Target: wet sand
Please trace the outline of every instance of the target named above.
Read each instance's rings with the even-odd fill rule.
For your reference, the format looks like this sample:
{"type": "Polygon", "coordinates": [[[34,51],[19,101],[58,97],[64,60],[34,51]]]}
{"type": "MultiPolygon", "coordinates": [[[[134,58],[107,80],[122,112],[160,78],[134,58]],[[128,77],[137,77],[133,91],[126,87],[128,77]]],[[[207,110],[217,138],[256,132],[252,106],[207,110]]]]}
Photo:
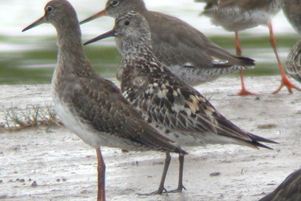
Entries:
{"type": "MultiPolygon", "coordinates": [[[[106,180],[107,201],[133,201],[190,201],[211,200],[256,201],[274,189],[293,171],[300,168],[301,123],[301,93],[296,91],[290,95],[285,88],[278,94],[274,95],[270,93],[278,87],[280,76],[261,76],[263,77],[246,78],[247,89],[258,94],[254,96],[240,97],[234,95],[240,88],[238,78],[223,77],[213,82],[196,87],[225,116],[237,125],[250,132],[280,143],[269,145],[275,150],[257,149],[233,145],[209,145],[205,147],[197,147],[185,148],[190,153],[185,157],[184,176],[184,184],[187,189],[181,193],[167,194],[151,196],[141,196],[137,194],[150,192],[157,189],[162,171],[165,154],[157,152],[134,152],[122,153],[119,149],[103,148],[103,153],[107,167],[106,180]]],[[[84,143],[75,135],[62,127],[51,127],[47,133],[45,127],[21,130],[17,132],[0,132],[0,200],[37,200],[41,201],[48,200],[57,201],[96,200],[96,155],[94,150],[84,143]]],[[[16,85],[14,86],[1,86],[0,109],[1,107],[0,122],[4,121],[3,111],[8,107],[24,108],[28,105],[38,105],[43,106],[51,104],[50,85],[16,85]]],[[[178,168],[177,155],[173,154],[171,164],[165,187],[169,190],[177,188],[178,168]]]]}

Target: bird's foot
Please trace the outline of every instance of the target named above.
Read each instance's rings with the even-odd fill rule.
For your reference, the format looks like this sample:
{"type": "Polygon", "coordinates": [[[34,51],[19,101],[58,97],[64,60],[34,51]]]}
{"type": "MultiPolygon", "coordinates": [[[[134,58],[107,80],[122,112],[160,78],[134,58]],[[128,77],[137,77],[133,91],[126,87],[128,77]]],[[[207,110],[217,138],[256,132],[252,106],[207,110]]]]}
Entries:
{"type": "Polygon", "coordinates": [[[182,185],[177,188],[177,189],[169,191],[165,191],[164,193],[180,193],[184,190],[182,189],[187,190],[183,185],[182,185]]]}
{"type": "Polygon", "coordinates": [[[240,92],[236,94],[239,96],[243,96],[252,95],[257,95],[255,93],[251,92],[250,92],[244,88],[242,88],[240,92]]]}
{"type": "Polygon", "coordinates": [[[159,195],[163,193],[166,193],[167,191],[164,186],[163,188],[159,188],[159,189],[153,192],[149,193],[138,193],[138,195],[148,195],[146,196],[151,195],[159,195]]]}
{"type": "Polygon", "coordinates": [[[292,89],[297,89],[295,90],[301,91],[301,88],[297,87],[289,81],[288,77],[287,76],[283,76],[281,82],[280,86],[273,92],[272,93],[272,94],[276,94],[277,93],[284,87],[286,87],[289,93],[291,94],[293,93],[292,89]]]}

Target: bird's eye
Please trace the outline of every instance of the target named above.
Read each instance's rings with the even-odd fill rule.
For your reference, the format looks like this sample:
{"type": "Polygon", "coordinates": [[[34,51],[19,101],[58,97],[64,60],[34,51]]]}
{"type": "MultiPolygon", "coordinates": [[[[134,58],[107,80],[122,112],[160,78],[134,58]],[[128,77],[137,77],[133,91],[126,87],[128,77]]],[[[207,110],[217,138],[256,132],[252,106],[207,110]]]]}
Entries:
{"type": "Polygon", "coordinates": [[[125,21],[124,24],[125,25],[127,26],[130,25],[130,21],[125,21]]]}
{"type": "Polygon", "coordinates": [[[47,12],[49,12],[49,13],[53,11],[53,7],[49,6],[46,8],[47,12]]]}
{"type": "Polygon", "coordinates": [[[112,2],[113,7],[114,6],[117,6],[119,3],[119,1],[115,0],[112,2]]]}

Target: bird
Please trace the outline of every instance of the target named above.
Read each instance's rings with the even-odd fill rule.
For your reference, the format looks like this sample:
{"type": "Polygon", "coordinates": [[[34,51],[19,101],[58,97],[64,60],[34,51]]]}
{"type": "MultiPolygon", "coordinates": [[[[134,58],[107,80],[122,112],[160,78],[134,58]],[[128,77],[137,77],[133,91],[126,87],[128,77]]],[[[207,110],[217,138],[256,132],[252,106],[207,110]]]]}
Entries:
{"type": "Polygon", "coordinates": [[[260,201],[301,201],[301,169],[299,169],[290,174],[275,190],[259,200],[260,201]]]}
{"type": "Polygon", "coordinates": [[[52,0],[47,3],[44,9],[45,14],[40,18],[22,30],[23,32],[35,27],[44,23],[49,23],[53,25],[57,32],[58,58],[54,73],[52,79],[52,95],[56,111],[60,119],[64,126],[77,135],[87,144],[96,149],[98,161],[98,201],[105,201],[105,165],[101,151],[101,146],[113,147],[138,151],[146,151],[151,150],[165,152],[173,152],[183,154],[187,153],[171,140],[159,134],[156,130],[143,120],[142,114],[131,105],[122,95],[121,90],[110,81],[97,74],[93,68],[85,55],[81,41],[81,32],[76,12],[71,4],[65,0],[52,0]]]}
{"type": "MultiPolygon", "coordinates": [[[[234,31],[235,34],[236,50],[237,55],[241,55],[242,51],[240,47],[238,32],[247,29],[255,27],[259,25],[267,25],[269,29],[270,35],[270,43],[272,47],[278,63],[279,68],[281,75],[281,85],[272,93],[275,94],[277,93],[285,86],[289,92],[289,93],[293,93],[292,88],[297,89],[295,90],[301,91],[301,89],[292,84],[289,80],[285,73],[285,70],[282,65],[276,49],[276,41],[273,33],[272,18],[275,15],[280,11],[281,7],[281,0],[195,0],[202,2],[207,2],[203,12],[200,14],[211,18],[213,25],[221,26],[228,31],[234,31]]],[[[253,94],[246,91],[246,94],[253,94]]]]}
{"type": "MultiPolygon", "coordinates": [[[[301,52],[301,40],[300,40],[293,46],[290,52],[287,57],[286,64],[285,68],[287,73],[296,80],[300,82],[301,82],[301,58],[300,54],[301,52]]],[[[295,0],[283,0],[283,2],[282,9],[286,17],[295,30],[301,35],[301,16],[300,12],[301,6],[301,1],[295,0]]]]}
{"type": "Polygon", "coordinates": [[[298,0],[282,0],[282,9],[284,14],[288,20],[289,22],[296,31],[301,35],[301,15],[299,11],[300,11],[301,7],[301,2],[298,0]]]}
{"type": "Polygon", "coordinates": [[[239,70],[253,68],[255,65],[254,60],[246,57],[239,57],[232,55],[227,51],[214,43],[201,32],[187,23],[175,17],[153,11],[147,10],[143,0],[108,0],[106,4],[105,9],[88,18],[80,22],[82,24],[102,16],[107,15],[115,18],[124,13],[134,11],[143,15],[149,24],[151,31],[153,51],[160,62],[161,62],[170,69],[169,70],[175,74],[188,84],[193,86],[216,79],[219,76],[223,74],[235,72],[239,70]]]}
{"type": "MultiPolygon", "coordinates": [[[[260,147],[270,149],[271,148],[259,142],[276,143],[274,141],[252,134],[243,130],[234,124],[217,111],[211,103],[195,89],[187,84],[175,75],[163,64],[157,59],[152,49],[151,32],[146,19],[138,13],[134,12],[128,12],[116,18],[114,28],[110,31],[99,36],[84,43],[86,45],[110,36],[115,37],[116,44],[120,47],[122,58],[122,69],[121,90],[125,98],[133,105],[144,114],[144,119],[154,127],[161,131],[161,134],[177,142],[182,146],[203,146],[207,144],[236,144],[256,148],[260,147]]],[[[180,161],[178,188],[171,192],[179,192],[185,189],[182,181],[184,157],[180,161]]]]}
{"type": "Polygon", "coordinates": [[[287,57],[285,68],[287,73],[296,80],[300,82],[301,82],[301,40],[299,40],[292,48],[287,57]]]}

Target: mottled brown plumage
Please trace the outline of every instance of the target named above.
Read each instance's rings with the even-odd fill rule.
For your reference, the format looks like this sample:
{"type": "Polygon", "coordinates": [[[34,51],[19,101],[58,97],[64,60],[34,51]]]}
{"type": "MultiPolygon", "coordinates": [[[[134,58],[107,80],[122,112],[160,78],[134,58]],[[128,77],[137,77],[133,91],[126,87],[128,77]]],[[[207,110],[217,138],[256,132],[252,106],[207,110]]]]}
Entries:
{"type": "Polygon", "coordinates": [[[295,171],[288,176],[275,190],[267,195],[258,201],[301,201],[301,169],[300,169],[296,171],[295,171]]]}
{"type": "MultiPolygon", "coordinates": [[[[215,44],[202,33],[187,23],[177,18],[157,12],[147,10],[143,1],[144,0],[108,0],[104,10],[82,22],[86,22],[103,15],[108,15],[115,18],[124,13],[134,11],[139,13],[144,16],[150,26],[153,50],[159,61],[163,63],[166,67],[189,85],[196,85],[214,79],[223,74],[235,72],[242,69],[252,68],[255,65],[253,60],[248,58],[234,56],[219,46],[215,44]]],[[[119,50],[121,48],[117,46],[119,50]]]]}
{"type": "Polygon", "coordinates": [[[141,151],[152,150],[185,154],[186,152],[181,149],[172,141],[161,135],[153,128],[144,121],[141,115],[122,95],[120,91],[112,82],[105,79],[96,73],[85,56],[81,42],[81,34],[78,21],[75,10],[69,2],[65,0],[51,0],[45,7],[45,15],[35,22],[24,29],[23,31],[27,30],[43,23],[50,23],[57,29],[58,43],[58,62],[53,75],[52,84],[52,94],[56,111],[62,122],[67,128],[79,136],[85,142],[97,150],[99,161],[103,167],[99,167],[102,171],[101,179],[99,184],[103,189],[99,189],[98,200],[105,200],[104,192],[104,169],[105,169],[100,150],[101,146],[115,147],[130,150],[137,150],[141,151]]]}
{"type": "Polygon", "coordinates": [[[286,66],[286,72],[292,77],[296,80],[300,82],[301,82],[301,40],[300,40],[293,46],[290,52],[287,57],[286,66]]]}
{"type": "MultiPolygon", "coordinates": [[[[116,20],[114,29],[111,31],[87,42],[86,44],[96,41],[109,36],[115,36],[117,45],[119,46],[123,57],[122,62],[123,66],[121,87],[124,97],[144,114],[144,118],[164,135],[184,146],[197,146],[209,144],[237,144],[257,148],[257,147],[270,148],[260,143],[261,142],[275,143],[272,140],[266,139],[244,131],[228,120],[214,108],[207,99],[196,90],[182,81],[157,60],[152,50],[150,32],[149,27],[145,19],[140,14],[132,12],[119,16],[116,20]]],[[[179,191],[183,186],[178,186],[179,191]]]]}
{"type": "MultiPolygon", "coordinates": [[[[289,54],[288,55],[286,63],[286,72],[296,80],[300,82],[301,82],[301,41],[298,41],[292,48],[289,54]]],[[[282,8],[285,15],[290,23],[297,32],[301,35],[301,1],[299,0],[283,0],[283,6],[282,8]]]]}

